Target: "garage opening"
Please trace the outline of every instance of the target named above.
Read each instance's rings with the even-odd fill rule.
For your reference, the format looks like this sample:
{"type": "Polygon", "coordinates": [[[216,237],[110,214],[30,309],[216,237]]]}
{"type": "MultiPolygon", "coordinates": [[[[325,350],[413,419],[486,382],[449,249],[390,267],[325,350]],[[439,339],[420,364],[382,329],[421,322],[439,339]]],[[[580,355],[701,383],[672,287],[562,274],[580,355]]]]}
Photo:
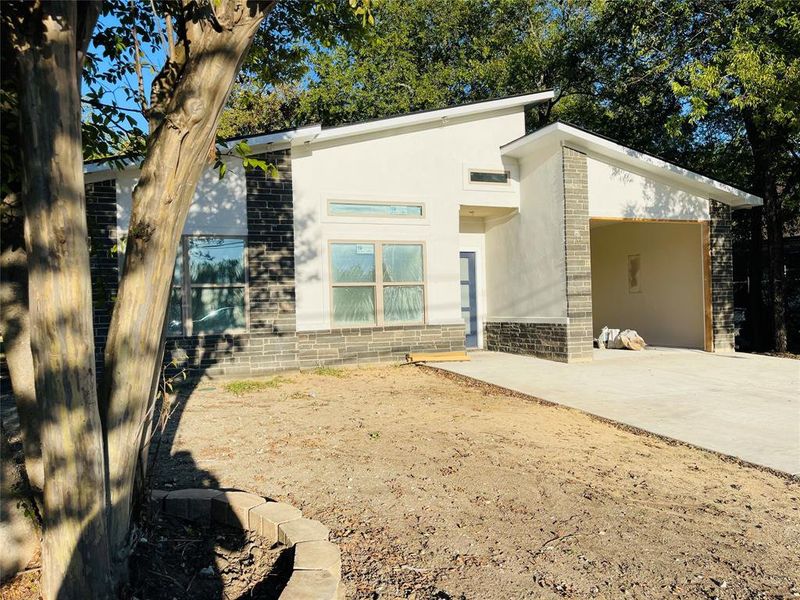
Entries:
{"type": "Polygon", "coordinates": [[[706,309],[709,293],[704,282],[707,275],[708,252],[705,226],[697,222],[656,222],[591,219],[591,247],[592,301],[594,335],[598,335],[603,326],[636,329],[649,345],[687,348],[708,349],[710,331],[707,322],[710,308],[706,309]]]}

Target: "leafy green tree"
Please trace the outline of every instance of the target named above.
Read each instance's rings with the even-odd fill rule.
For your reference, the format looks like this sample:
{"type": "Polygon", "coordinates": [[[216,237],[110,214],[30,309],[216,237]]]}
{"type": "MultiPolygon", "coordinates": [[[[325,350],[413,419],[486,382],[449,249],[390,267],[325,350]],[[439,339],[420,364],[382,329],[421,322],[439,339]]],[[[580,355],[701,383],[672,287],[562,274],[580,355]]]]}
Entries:
{"type": "MultiPolygon", "coordinates": [[[[793,0],[743,0],[739,2],[712,4],[701,16],[704,35],[699,37],[676,74],[673,86],[676,95],[688,102],[687,120],[701,124],[709,121],[716,124],[723,118],[742,132],[750,151],[751,188],[764,199],[764,213],[769,261],[767,278],[771,317],[772,345],[779,352],[787,352],[787,332],[783,244],[786,218],[796,213],[800,191],[800,41],[800,7],[793,0]]],[[[753,236],[761,242],[761,210],[755,210],[753,218],[754,223],[753,236]]],[[[755,244],[751,253],[760,255],[759,244],[755,244]]],[[[762,280],[757,270],[750,279],[762,280]]]]}
{"type": "Polygon", "coordinates": [[[292,84],[272,86],[259,85],[255,82],[239,83],[233,90],[220,120],[218,135],[221,139],[245,136],[291,128],[296,124],[297,109],[301,92],[298,86],[292,84]]]}
{"type": "MultiPolygon", "coordinates": [[[[786,349],[782,240],[785,221],[798,222],[798,86],[798,4],[792,0],[568,0],[504,0],[492,3],[475,0],[386,0],[374,9],[376,28],[365,38],[311,55],[313,77],[301,97],[295,120],[333,124],[554,87],[557,97],[529,115],[532,128],[559,118],[591,129],[644,151],[654,153],[764,196],[769,259],[767,299],[771,309],[772,348],[786,349]]],[[[737,213],[737,233],[752,240],[750,255],[751,324],[756,330],[763,312],[761,282],[762,209],[753,209],[749,219],[737,213]]]]}

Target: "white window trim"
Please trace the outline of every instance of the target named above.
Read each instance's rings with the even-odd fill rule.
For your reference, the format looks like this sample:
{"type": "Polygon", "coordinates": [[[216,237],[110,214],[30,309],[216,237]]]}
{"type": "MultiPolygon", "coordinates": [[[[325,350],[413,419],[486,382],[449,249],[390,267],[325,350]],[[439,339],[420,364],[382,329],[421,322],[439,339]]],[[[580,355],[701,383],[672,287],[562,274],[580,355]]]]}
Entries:
{"type": "Polygon", "coordinates": [[[430,199],[413,194],[393,193],[389,195],[354,193],[350,191],[334,190],[328,190],[321,192],[318,200],[319,222],[334,225],[384,225],[411,227],[430,226],[430,199]],[[330,215],[328,207],[330,202],[360,203],[373,204],[381,203],[423,205],[423,217],[413,216],[380,216],[330,215]]]}
{"type": "Polygon", "coordinates": [[[500,193],[504,194],[517,192],[519,188],[519,183],[517,179],[519,176],[519,166],[508,161],[504,161],[490,166],[468,162],[462,163],[462,186],[465,191],[475,191],[500,193]],[[496,173],[508,173],[508,180],[504,183],[497,183],[475,182],[471,181],[470,175],[475,172],[496,173]]]}
{"type": "Polygon", "coordinates": [[[511,173],[510,169],[488,169],[470,168],[467,173],[468,181],[471,186],[486,186],[494,188],[496,187],[501,188],[506,188],[511,186],[511,173]],[[476,173],[497,174],[503,174],[506,176],[506,180],[502,182],[474,181],[471,176],[476,173]]]}
{"type": "Polygon", "coordinates": [[[332,329],[369,328],[384,327],[424,325],[428,324],[428,316],[427,255],[425,241],[394,240],[360,240],[337,239],[328,241],[328,257],[329,319],[332,329]],[[333,282],[333,257],[332,246],[337,244],[366,244],[373,245],[374,251],[375,280],[370,282],[333,282]],[[375,291],[375,322],[370,324],[350,323],[337,323],[334,319],[334,311],[333,290],[337,287],[372,287],[375,291]],[[411,282],[391,282],[385,283],[383,279],[382,258],[383,249],[384,245],[401,245],[422,246],[422,280],[411,282]],[[423,293],[423,321],[384,322],[383,310],[383,291],[385,287],[399,287],[402,286],[421,286],[423,293]]]}
{"type": "Polygon", "coordinates": [[[425,203],[417,201],[397,200],[376,200],[333,198],[328,198],[326,205],[326,212],[327,216],[335,219],[362,219],[367,220],[372,219],[407,220],[425,220],[427,217],[425,203]],[[375,214],[365,215],[361,214],[335,214],[331,212],[331,204],[340,204],[351,204],[369,206],[409,206],[418,207],[422,210],[420,215],[407,215],[375,214]]]}

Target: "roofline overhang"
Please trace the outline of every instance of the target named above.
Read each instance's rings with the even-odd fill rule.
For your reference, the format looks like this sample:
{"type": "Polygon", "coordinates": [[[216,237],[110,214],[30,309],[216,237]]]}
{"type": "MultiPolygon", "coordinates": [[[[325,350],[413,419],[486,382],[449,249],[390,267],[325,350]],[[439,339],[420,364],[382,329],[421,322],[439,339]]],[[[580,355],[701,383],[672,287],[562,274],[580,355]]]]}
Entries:
{"type": "Polygon", "coordinates": [[[763,205],[763,200],[757,196],[725,183],[697,173],[653,155],[635,150],[610,139],[562,122],[555,122],[500,147],[501,155],[519,159],[529,156],[534,149],[544,143],[556,141],[592,156],[608,158],[624,165],[633,167],[648,174],[652,174],[679,183],[693,191],[736,208],[747,208],[763,205]]]}
{"type": "Polygon", "coordinates": [[[519,95],[499,99],[476,102],[440,109],[424,111],[358,123],[344,125],[323,129],[315,141],[326,141],[402,128],[434,123],[446,124],[448,120],[498,112],[509,109],[521,108],[549,100],[554,97],[554,90],[546,90],[540,92],[519,95]]]}
{"type": "MultiPolygon", "coordinates": [[[[451,119],[463,118],[483,114],[489,114],[516,108],[523,109],[527,106],[552,99],[556,93],[551,89],[528,94],[523,94],[492,100],[479,101],[446,108],[429,110],[327,128],[317,124],[267,134],[227,139],[226,143],[246,142],[254,152],[262,151],[268,147],[283,146],[291,147],[325,141],[337,140],[345,138],[434,123],[446,124],[451,119]]],[[[84,174],[118,171],[110,162],[100,161],[84,165],[84,174]]],[[[138,164],[132,159],[122,159],[123,169],[135,168],[138,164]]]]}

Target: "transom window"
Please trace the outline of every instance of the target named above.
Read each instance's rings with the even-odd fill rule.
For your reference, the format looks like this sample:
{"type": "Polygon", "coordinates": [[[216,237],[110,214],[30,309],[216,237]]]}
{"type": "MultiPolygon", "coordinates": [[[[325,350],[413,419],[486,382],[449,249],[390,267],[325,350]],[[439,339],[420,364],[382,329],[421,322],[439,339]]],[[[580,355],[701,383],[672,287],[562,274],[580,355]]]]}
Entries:
{"type": "Polygon", "coordinates": [[[246,331],[246,303],[247,291],[246,276],[245,239],[236,237],[183,236],[174,268],[172,292],[168,311],[167,336],[186,336],[246,331]]]}
{"type": "Polygon", "coordinates": [[[332,321],[335,326],[359,326],[424,323],[425,318],[425,292],[423,247],[421,243],[336,242],[330,244],[332,299],[332,321]]]}
{"type": "Polygon", "coordinates": [[[422,203],[400,203],[332,200],[328,202],[328,215],[334,216],[390,217],[405,218],[422,218],[424,215],[424,207],[422,203]]]}
{"type": "Polygon", "coordinates": [[[494,171],[470,170],[469,177],[471,183],[488,184],[494,184],[505,185],[509,183],[510,177],[510,171],[494,171]]]}

